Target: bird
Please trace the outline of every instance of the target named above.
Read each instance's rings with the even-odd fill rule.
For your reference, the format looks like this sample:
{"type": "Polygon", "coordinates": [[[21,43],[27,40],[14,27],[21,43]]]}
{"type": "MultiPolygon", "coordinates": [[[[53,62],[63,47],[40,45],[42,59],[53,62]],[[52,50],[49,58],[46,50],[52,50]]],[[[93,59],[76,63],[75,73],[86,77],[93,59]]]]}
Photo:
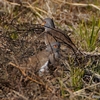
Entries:
{"type": "Polygon", "coordinates": [[[60,51],[61,43],[59,42],[63,42],[72,48],[70,49],[74,49],[72,50],[75,51],[76,54],[76,50],[78,50],[68,35],[65,35],[62,30],[56,29],[55,26],[54,22],[52,18],[46,18],[44,19],[42,24],[45,29],[44,34],[44,40],[46,47],[46,51],[50,53],[50,56],[49,54],[48,59],[42,67],[41,67],[39,72],[41,73],[45,71],[43,70],[47,70],[48,68],[50,69],[54,68],[58,66],[60,62],[60,56],[61,58],[60,51]]]}
{"type": "Polygon", "coordinates": [[[58,41],[57,42],[55,38],[52,38],[54,37],[50,35],[47,33],[51,31],[51,28],[55,28],[55,26],[53,20],[49,18],[45,18],[44,21],[44,26],[43,26],[45,30],[44,33],[44,40],[46,47],[46,49],[40,53],[38,54],[37,55],[39,59],[38,59],[40,62],[42,66],[40,67],[39,72],[39,76],[42,76],[44,72],[48,72],[50,69],[54,69],[56,65],[57,67],[59,65],[60,53],[59,55],[60,47],[60,43],[58,41]]]}
{"type": "Polygon", "coordinates": [[[73,42],[72,41],[70,37],[61,30],[56,28],[55,29],[55,25],[54,22],[52,18],[45,18],[43,21],[42,26],[43,26],[45,30],[44,31],[44,40],[46,47],[46,49],[37,54],[30,59],[30,60],[32,64],[32,65],[36,66],[34,65],[37,61],[39,67],[40,67],[38,72],[39,76],[43,76],[45,72],[49,72],[49,69],[53,69],[57,67],[59,65],[60,61],[60,57],[61,57],[60,53],[61,43],[63,43],[67,45],[68,47],[72,49],[76,56],[77,53],[81,53],[80,52],[73,42]]]}

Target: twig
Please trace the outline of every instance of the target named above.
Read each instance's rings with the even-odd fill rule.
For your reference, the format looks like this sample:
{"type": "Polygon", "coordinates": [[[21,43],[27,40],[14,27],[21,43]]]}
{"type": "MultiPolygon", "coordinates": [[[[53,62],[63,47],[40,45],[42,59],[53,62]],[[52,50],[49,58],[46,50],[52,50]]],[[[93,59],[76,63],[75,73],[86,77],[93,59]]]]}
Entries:
{"type": "Polygon", "coordinates": [[[47,14],[47,12],[37,7],[33,7],[30,3],[27,2],[28,6],[23,5],[26,6],[24,7],[31,8],[42,20],[43,18],[43,16],[36,10],[38,10],[46,14],[47,14]]]}
{"type": "Polygon", "coordinates": [[[11,65],[15,67],[20,70],[23,75],[28,79],[40,85],[45,86],[46,86],[49,91],[52,92],[52,89],[48,87],[45,83],[41,82],[38,81],[28,76],[27,75],[23,69],[22,69],[18,66],[11,62],[8,64],[11,65]]]}
{"type": "Polygon", "coordinates": [[[5,2],[12,5],[19,6],[20,6],[20,4],[12,2],[10,2],[6,0],[3,1],[5,2]]]}
{"type": "Polygon", "coordinates": [[[16,94],[26,100],[28,100],[28,98],[27,98],[18,92],[14,90],[10,89],[11,90],[16,94]]]}
{"type": "Polygon", "coordinates": [[[100,10],[100,7],[97,6],[93,4],[87,4],[77,3],[73,3],[65,2],[61,0],[57,0],[58,2],[63,3],[69,5],[75,6],[88,7],[89,6],[94,8],[98,10],[100,10]]]}
{"type": "Polygon", "coordinates": [[[98,85],[100,85],[100,83],[96,83],[96,84],[91,85],[84,88],[73,93],[75,95],[80,95],[81,92],[85,91],[85,89],[86,89],[97,86],[98,85]]]}
{"type": "Polygon", "coordinates": [[[45,0],[46,4],[48,10],[47,10],[49,14],[50,17],[52,17],[52,12],[50,6],[50,1],[49,0],[45,0]]]}

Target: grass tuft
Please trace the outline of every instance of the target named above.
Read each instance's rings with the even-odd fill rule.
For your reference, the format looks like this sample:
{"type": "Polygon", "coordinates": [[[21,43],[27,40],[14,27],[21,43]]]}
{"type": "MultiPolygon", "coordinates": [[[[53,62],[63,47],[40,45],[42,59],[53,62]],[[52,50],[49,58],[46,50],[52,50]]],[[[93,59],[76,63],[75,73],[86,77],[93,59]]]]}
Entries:
{"type": "Polygon", "coordinates": [[[87,51],[92,51],[96,49],[97,45],[98,33],[100,29],[100,19],[96,20],[96,18],[92,17],[92,22],[91,22],[88,24],[82,20],[82,22],[83,23],[79,24],[79,28],[75,30],[77,31],[76,32],[79,34],[80,40],[80,44],[83,49],[87,51]]]}

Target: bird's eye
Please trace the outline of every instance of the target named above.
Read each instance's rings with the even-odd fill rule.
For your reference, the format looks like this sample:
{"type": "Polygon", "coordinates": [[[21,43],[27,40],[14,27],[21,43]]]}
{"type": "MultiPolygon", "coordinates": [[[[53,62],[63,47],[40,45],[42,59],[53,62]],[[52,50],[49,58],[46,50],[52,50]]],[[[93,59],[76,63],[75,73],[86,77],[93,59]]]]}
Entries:
{"type": "Polygon", "coordinates": [[[59,46],[55,45],[52,47],[56,48],[59,46]]]}

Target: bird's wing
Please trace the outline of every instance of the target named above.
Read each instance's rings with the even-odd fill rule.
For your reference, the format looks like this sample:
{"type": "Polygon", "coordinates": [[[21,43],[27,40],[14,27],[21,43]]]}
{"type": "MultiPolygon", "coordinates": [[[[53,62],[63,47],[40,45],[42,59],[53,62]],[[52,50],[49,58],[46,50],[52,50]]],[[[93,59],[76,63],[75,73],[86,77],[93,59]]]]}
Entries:
{"type": "Polygon", "coordinates": [[[51,28],[53,29],[49,32],[49,36],[50,36],[50,34],[53,39],[51,40],[61,42],[65,44],[71,49],[72,49],[74,53],[81,54],[81,53],[72,41],[70,37],[61,30],[55,28],[51,28]]]}

